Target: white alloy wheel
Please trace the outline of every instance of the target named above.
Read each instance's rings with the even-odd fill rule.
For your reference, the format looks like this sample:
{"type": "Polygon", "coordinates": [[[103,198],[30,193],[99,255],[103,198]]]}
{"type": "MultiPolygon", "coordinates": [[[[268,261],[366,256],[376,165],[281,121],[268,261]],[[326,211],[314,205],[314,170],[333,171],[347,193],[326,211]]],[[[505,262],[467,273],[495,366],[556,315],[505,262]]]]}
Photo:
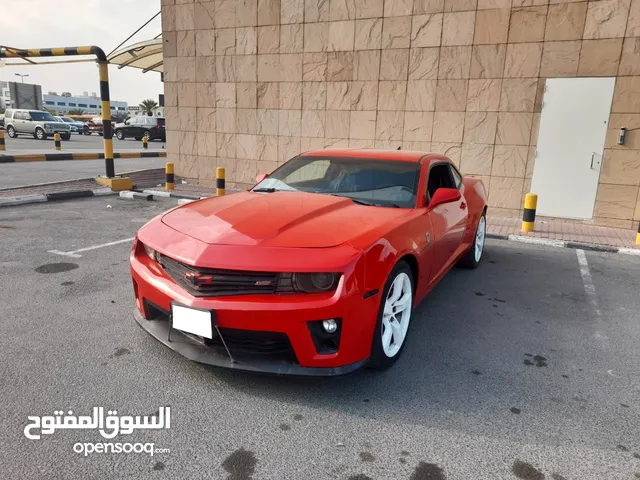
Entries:
{"type": "Polygon", "coordinates": [[[381,336],[383,353],[388,357],[391,358],[398,354],[406,337],[412,311],[412,306],[413,292],[411,279],[407,273],[400,271],[394,280],[385,301],[381,327],[382,329],[381,336]]]}
{"type": "Polygon", "coordinates": [[[482,256],[485,242],[486,226],[486,219],[484,215],[482,215],[478,223],[475,239],[474,247],[474,251],[475,261],[479,262],[482,256]]]}

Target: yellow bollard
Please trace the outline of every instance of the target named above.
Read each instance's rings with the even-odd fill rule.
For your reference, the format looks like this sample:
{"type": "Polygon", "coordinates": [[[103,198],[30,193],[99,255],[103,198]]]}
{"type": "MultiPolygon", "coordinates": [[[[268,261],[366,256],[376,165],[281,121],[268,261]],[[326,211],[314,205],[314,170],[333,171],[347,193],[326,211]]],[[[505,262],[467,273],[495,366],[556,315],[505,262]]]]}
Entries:
{"type": "Polygon", "coordinates": [[[5,142],[4,131],[0,130],[0,151],[5,151],[6,149],[5,142]]]}
{"type": "Polygon", "coordinates": [[[61,143],[61,138],[60,134],[56,133],[54,135],[54,141],[55,149],[59,151],[60,150],[62,150],[61,143]]]}
{"type": "Polygon", "coordinates": [[[537,194],[528,193],[525,197],[523,216],[522,225],[522,232],[533,232],[535,227],[535,218],[536,214],[537,202],[538,197],[537,194]]]}
{"type": "Polygon", "coordinates": [[[639,245],[640,245],[640,224],[639,222],[638,229],[636,239],[636,244],[639,245]]]}
{"type": "Polygon", "coordinates": [[[225,179],[225,168],[217,167],[216,170],[216,196],[223,196],[226,194],[225,179]]]}
{"type": "Polygon", "coordinates": [[[148,148],[148,139],[147,137],[143,137],[142,139],[143,149],[147,150],[148,148]]]}
{"type": "Polygon", "coordinates": [[[165,168],[165,190],[173,191],[174,189],[174,164],[170,162],[167,162],[165,168]]]}

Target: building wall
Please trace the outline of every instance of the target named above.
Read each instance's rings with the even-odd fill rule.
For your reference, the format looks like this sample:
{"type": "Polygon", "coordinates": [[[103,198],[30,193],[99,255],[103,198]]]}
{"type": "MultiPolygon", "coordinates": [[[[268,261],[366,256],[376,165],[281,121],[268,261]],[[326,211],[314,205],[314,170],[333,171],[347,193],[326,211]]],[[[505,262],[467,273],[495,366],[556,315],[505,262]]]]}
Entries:
{"type": "Polygon", "coordinates": [[[489,202],[493,214],[519,215],[523,196],[529,190],[534,163],[544,81],[549,77],[618,76],[595,211],[595,223],[629,227],[640,218],[640,134],[632,129],[640,128],[640,0],[601,0],[584,2],[533,0],[224,0],[191,2],[162,0],[167,148],[179,175],[208,184],[215,182],[215,166],[226,167],[229,184],[252,185],[258,172],[268,172],[301,151],[326,147],[387,147],[439,152],[448,155],[465,173],[483,177],[489,189],[489,202]],[[616,145],[617,132],[622,125],[629,129],[625,146],[616,145]]]}
{"type": "MultiPolygon", "coordinates": [[[[99,97],[84,97],[77,96],[67,97],[56,95],[43,95],[44,99],[43,106],[48,109],[55,110],[57,114],[66,114],[71,110],[80,109],[84,110],[84,114],[93,114],[100,115],[101,111],[101,101],[99,97]]],[[[128,107],[128,102],[111,101],[111,108],[112,112],[119,111],[126,111],[128,107]]]]}

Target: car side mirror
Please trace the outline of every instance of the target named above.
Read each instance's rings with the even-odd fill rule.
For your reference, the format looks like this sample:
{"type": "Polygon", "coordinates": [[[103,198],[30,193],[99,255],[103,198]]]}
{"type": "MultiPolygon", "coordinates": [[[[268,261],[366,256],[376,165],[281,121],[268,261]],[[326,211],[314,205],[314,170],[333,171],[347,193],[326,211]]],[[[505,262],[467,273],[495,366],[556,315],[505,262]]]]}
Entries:
{"type": "Polygon", "coordinates": [[[461,198],[461,194],[459,190],[454,188],[440,188],[437,189],[428,205],[428,207],[432,209],[439,205],[453,202],[457,201],[461,198]]]}
{"type": "Polygon", "coordinates": [[[266,173],[259,173],[256,178],[256,184],[261,182],[270,176],[266,173]]]}

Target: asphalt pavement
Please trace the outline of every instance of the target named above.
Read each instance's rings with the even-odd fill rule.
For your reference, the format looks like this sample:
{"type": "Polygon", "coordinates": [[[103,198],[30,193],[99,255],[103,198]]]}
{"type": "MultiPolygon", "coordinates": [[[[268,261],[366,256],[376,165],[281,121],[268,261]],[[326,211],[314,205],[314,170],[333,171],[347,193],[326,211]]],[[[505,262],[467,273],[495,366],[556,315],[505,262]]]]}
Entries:
{"type": "Polygon", "coordinates": [[[349,479],[473,480],[480,479],[632,479],[640,477],[640,377],[638,373],[640,258],[489,240],[483,265],[475,271],[453,269],[414,313],[404,356],[387,372],[360,371],[345,377],[318,379],[267,376],[212,368],[191,362],[158,343],[138,327],[132,317],[133,297],[128,265],[130,239],[142,224],[174,203],[138,202],[107,197],[5,208],[0,211],[0,277],[1,281],[0,392],[0,478],[84,478],[349,479]],[[171,406],[171,429],[141,430],[108,441],[92,430],[62,430],[32,441],[22,434],[30,416],[52,415],[55,409],[87,415],[95,405],[127,415],[150,415],[163,406],[171,406]],[[73,451],[75,442],[152,442],[169,453],[93,453],[86,457],[73,451]],[[74,258],[48,253],[51,249],[66,252],[89,248],[74,258]]]}
{"type": "MultiPolygon", "coordinates": [[[[44,183],[73,180],[106,174],[104,160],[69,160],[63,161],[0,163],[0,189],[12,188],[44,183]]],[[[21,136],[16,139],[10,139],[5,135],[7,146],[7,151],[0,154],[56,153],[52,139],[42,141],[26,136],[21,136]]],[[[103,140],[101,136],[95,135],[87,136],[74,134],[71,141],[62,143],[62,152],[102,152],[103,140]]],[[[114,159],[116,174],[135,170],[164,167],[167,158],[136,158],[132,159],[114,159]]],[[[114,151],[118,152],[131,151],[143,151],[141,143],[132,139],[119,140],[113,137],[114,151]]],[[[164,142],[154,141],[149,143],[149,151],[164,151],[164,142]]]]}
{"type": "MultiPolygon", "coordinates": [[[[34,153],[46,151],[50,153],[56,153],[53,137],[44,140],[39,140],[27,135],[19,135],[18,138],[9,138],[5,130],[6,152],[0,152],[2,154],[19,154],[34,153]]],[[[62,145],[63,151],[77,152],[84,151],[100,151],[103,147],[103,137],[99,135],[94,134],[87,136],[73,133],[69,141],[62,141],[62,145]]],[[[142,142],[132,139],[118,140],[114,135],[113,139],[114,151],[142,151],[142,142]]],[[[159,140],[155,140],[148,143],[149,150],[163,150],[165,143],[159,140]]]]}

